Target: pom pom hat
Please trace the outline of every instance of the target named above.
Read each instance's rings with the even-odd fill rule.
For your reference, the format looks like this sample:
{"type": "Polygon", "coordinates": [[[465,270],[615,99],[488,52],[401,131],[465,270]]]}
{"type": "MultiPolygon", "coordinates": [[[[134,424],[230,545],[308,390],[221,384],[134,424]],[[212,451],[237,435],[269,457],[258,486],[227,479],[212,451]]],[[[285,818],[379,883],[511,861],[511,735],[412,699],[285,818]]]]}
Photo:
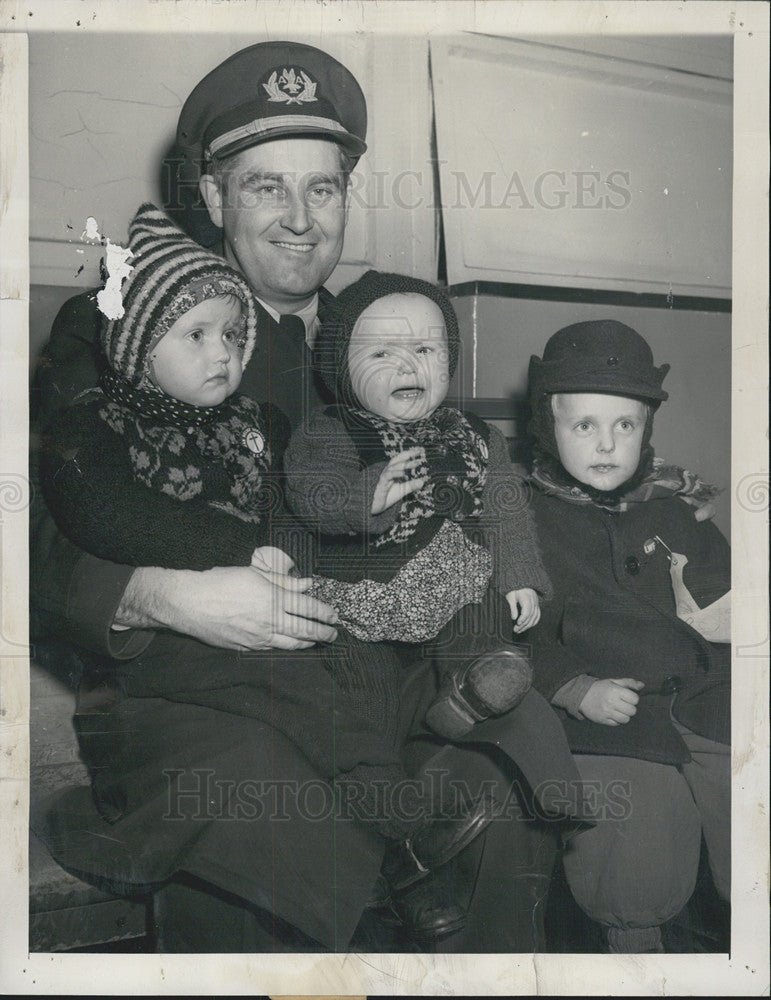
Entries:
{"type": "Polygon", "coordinates": [[[242,366],[246,365],[255,347],[257,316],[253,296],[244,278],[222,258],[204,249],[188,237],[152,204],[143,204],[129,226],[129,245],[133,256],[129,260],[132,269],[121,289],[124,312],[123,317],[106,322],[102,329],[102,344],[111,368],[133,386],[138,386],[145,373],[150,352],[178,318],[202,301],[220,295],[233,295],[243,303],[244,329],[242,366]]]}
{"type": "Polygon", "coordinates": [[[460,336],[456,314],[445,292],[429,282],[404,275],[370,270],[338,295],[329,311],[328,320],[321,328],[315,347],[315,363],[326,385],[338,399],[352,405],[361,405],[354,395],[351,385],[348,357],[350,339],[359,317],[373,302],[392,294],[416,294],[426,297],[438,305],[443,315],[447,337],[449,378],[453,376],[457,365],[460,343],[460,336]]]}
{"type": "Polygon", "coordinates": [[[337,143],[356,159],[366,150],[367,115],[365,98],[357,81],[347,68],[325,52],[311,46],[295,42],[277,41],[256,44],[237,52],[211,71],[192,91],[180,113],[176,143],[190,159],[205,162],[214,157],[223,158],[270,139],[296,137],[327,139],[337,143]]]}

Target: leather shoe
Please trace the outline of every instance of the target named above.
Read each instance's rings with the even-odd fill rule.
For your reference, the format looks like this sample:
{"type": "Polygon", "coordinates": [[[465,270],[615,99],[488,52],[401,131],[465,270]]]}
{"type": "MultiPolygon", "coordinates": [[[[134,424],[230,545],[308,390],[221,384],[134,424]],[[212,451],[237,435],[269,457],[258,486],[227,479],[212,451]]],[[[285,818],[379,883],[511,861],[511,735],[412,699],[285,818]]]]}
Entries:
{"type": "Polygon", "coordinates": [[[466,911],[462,906],[448,897],[447,890],[439,887],[431,878],[427,878],[393,899],[393,907],[401,919],[404,932],[412,939],[419,941],[428,941],[440,939],[463,928],[466,918],[466,911]]]}
{"type": "Polygon", "coordinates": [[[477,722],[506,713],[518,705],[531,687],[533,674],[529,659],[518,650],[503,649],[482,655],[471,663],[456,669],[445,680],[437,697],[429,708],[426,717],[426,724],[436,733],[449,739],[457,739],[468,733],[477,722]]]}
{"type": "Polygon", "coordinates": [[[393,843],[387,850],[381,870],[387,880],[392,892],[404,889],[423,879],[433,870],[448,862],[472,842],[490,823],[494,814],[495,800],[490,793],[484,793],[475,800],[465,814],[458,818],[438,818],[428,820],[415,836],[393,843]]]}

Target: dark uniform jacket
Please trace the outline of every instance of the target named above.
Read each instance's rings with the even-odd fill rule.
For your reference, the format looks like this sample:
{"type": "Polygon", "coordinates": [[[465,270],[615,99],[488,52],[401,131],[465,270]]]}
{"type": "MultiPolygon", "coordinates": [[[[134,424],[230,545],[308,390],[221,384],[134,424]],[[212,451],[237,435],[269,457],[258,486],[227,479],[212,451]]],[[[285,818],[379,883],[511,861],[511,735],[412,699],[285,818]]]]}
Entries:
{"type": "Polygon", "coordinates": [[[683,580],[701,608],[713,602],[730,589],[730,551],[726,541],[711,521],[696,522],[693,507],[674,497],[652,499],[632,505],[627,512],[613,513],[589,504],[574,504],[534,489],[533,506],[545,564],[555,589],[554,599],[544,604],[540,623],[526,635],[533,648],[536,687],[550,700],[566,682],[584,673],[599,679],[633,678],[644,682],[636,715],[625,725],[607,726],[579,719],[559,709],[573,752],[631,756],[667,764],[689,760],[688,752],[670,717],[670,705],[676,719],[694,732],[719,742],[730,742],[730,645],[710,643],[677,616],[666,547],[688,557],[683,580]]]}

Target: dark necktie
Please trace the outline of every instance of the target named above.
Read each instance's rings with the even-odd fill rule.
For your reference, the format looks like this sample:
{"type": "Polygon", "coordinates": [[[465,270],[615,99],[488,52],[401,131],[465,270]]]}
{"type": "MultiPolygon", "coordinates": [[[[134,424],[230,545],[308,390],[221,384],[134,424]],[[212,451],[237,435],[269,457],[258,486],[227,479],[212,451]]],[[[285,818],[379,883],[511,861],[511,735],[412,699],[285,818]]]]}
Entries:
{"type": "Polygon", "coordinates": [[[308,389],[305,374],[310,359],[305,342],[305,325],[299,315],[287,314],[279,317],[278,336],[267,345],[270,371],[270,397],[289,417],[293,426],[299,421],[306,410],[308,389]]]}
{"type": "Polygon", "coordinates": [[[299,344],[303,346],[305,339],[305,325],[302,319],[296,314],[286,314],[279,317],[279,327],[287,336],[298,340],[299,344]]]}

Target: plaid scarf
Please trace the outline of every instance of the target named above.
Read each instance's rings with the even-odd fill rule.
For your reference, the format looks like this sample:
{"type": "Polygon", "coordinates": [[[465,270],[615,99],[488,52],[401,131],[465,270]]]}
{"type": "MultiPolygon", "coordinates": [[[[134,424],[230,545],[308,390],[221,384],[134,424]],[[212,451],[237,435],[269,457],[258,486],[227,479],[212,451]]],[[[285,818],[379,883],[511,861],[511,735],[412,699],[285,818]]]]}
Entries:
{"type": "Polygon", "coordinates": [[[554,495],[567,502],[578,504],[590,504],[614,512],[625,512],[633,505],[657,498],[677,496],[698,508],[707,507],[720,491],[717,487],[705,483],[695,474],[678,466],[666,464],[663,459],[652,457],[644,471],[617,490],[605,492],[593,489],[577,481],[550,455],[537,450],[530,478],[545,494],[554,495]]]}
{"type": "Polygon", "coordinates": [[[486,442],[460,411],[450,407],[440,407],[426,419],[397,425],[364,410],[352,410],[354,416],[370,425],[379,436],[384,450],[389,459],[410,448],[424,447],[427,460],[412,472],[414,478],[427,477],[427,481],[421,490],[406,497],[401,503],[396,521],[389,530],[373,538],[376,547],[405,541],[413,535],[422,520],[434,516],[460,521],[480,516],[482,509],[482,494],[487,480],[489,455],[486,442]]]}

